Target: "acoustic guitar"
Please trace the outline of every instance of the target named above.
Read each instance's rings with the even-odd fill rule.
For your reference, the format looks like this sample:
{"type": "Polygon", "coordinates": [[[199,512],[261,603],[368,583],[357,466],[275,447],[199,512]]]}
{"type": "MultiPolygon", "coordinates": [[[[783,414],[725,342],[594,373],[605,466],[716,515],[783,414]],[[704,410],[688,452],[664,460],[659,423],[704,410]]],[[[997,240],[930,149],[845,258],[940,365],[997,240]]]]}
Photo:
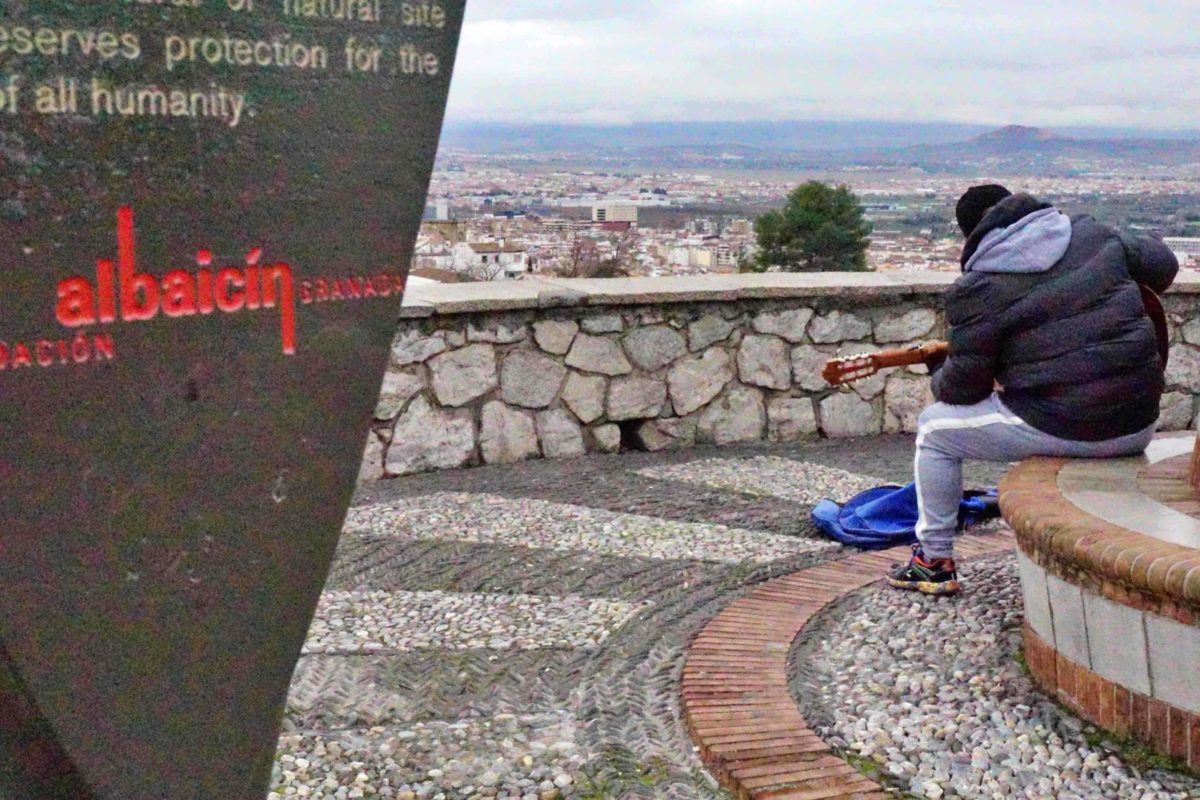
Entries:
{"type": "MultiPolygon", "coordinates": [[[[829,360],[821,372],[823,377],[831,386],[839,386],[855,382],[869,377],[884,369],[929,363],[944,358],[949,352],[949,343],[942,341],[934,341],[905,348],[853,355],[829,360]]],[[[1169,335],[1166,316],[1161,300],[1152,289],[1139,284],[1146,312],[1154,326],[1160,358],[1165,369],[1169,356],[1169,335]]]]}

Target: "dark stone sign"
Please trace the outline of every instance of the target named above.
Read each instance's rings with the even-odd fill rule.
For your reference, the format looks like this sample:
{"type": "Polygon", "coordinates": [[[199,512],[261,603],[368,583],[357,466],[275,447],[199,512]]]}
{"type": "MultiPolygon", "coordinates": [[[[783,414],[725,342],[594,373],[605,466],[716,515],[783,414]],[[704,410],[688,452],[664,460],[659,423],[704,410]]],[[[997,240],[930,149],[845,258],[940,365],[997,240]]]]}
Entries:
{"type": "Polygon", "coordinates": [[[438,140],[466,0],[0,0],[0,662],[0,798],[239,799],[265,796],[290,676],[321,590],[353,487],[389,348],[438,140]]]}

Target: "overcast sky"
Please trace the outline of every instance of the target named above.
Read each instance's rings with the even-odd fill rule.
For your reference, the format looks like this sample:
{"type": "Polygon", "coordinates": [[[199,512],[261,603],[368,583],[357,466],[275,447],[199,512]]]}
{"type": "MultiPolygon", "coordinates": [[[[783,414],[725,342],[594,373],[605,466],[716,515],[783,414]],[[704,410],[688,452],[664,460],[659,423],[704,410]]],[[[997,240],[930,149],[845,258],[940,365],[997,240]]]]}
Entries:
{"type": "Polygon", "coordinates": [[[1200,0],[1009,0],[1003,3],[912,0],[470,0],[451,96],[450,117],[459,121],[603,123],[781,119],[943,121],[990,124],[1101,125],[1165,128],[1200,128],[1200,0]]]}

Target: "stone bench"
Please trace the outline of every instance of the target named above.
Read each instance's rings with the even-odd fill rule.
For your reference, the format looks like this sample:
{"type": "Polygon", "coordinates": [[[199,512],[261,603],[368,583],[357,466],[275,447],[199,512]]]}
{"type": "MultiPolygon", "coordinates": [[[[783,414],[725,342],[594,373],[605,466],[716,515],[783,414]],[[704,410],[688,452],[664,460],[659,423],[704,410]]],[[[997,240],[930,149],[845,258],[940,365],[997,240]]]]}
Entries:
{"type": "Polygon", "coordinates": [[[1026,613],[1025,656],[1035,682],[1082,717],[1118,735],[1132,737],[1200,772],[1200,533],[1200,497],[1191,480],[1195,435],[1159,437],[1142,457],[1110,460],[1033,459],[1018,466],[1001,482],[1000,501],[1004,516],[1016,532],[1026,613]]]}

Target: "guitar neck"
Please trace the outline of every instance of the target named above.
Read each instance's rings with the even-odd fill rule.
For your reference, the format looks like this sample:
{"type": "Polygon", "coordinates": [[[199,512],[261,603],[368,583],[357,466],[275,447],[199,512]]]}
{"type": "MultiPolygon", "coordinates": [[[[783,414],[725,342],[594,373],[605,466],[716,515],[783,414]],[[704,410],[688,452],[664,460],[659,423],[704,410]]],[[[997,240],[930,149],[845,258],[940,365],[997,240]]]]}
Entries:
{"type": "Polygon", "coordinates": [[[822,372],[822,376],[830,385],[837,386],[855,382],[875,374],[884,369],[927,363],[938,356],[948,354],[949,346],[947,342],[934,341],[921,346],[856,355],[833,359],[827,362],[822,372]]]}
{"type": "Polygon", "coordinates": [[[927,363],[929,359],[949,353],[949,343],[942,341],[933,341],[918,347],[895,350],[885,350],[870,355],[878,368],[882,369],[927,363]]]}

